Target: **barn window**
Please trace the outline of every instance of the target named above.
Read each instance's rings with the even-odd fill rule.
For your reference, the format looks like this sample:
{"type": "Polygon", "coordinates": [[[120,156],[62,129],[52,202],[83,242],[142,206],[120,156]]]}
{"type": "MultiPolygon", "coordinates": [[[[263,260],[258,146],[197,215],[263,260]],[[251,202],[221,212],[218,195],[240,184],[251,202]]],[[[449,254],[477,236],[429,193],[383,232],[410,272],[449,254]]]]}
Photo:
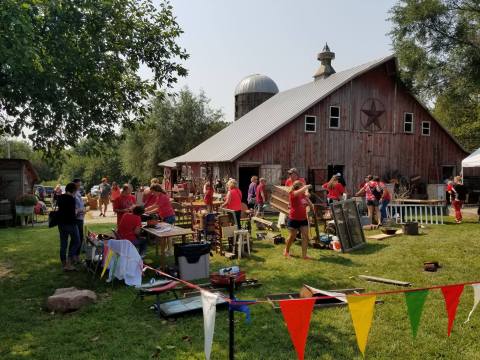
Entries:
{"type": "Polygon", "coordinates": [[[305,116],[305,132],[309,132],[313,133],[316,132],[316,116],[307,116],[309,115],[305,116]]]}
{"type": "Polygon", "coordinates": [[[430,136],[430,121],[422,121],[422,135],[425,136],[430,136]]]}
{"type": "Polygon", "coordinates": [[[329,124],[329,128],[340,128],[340,107],[338,106],[330,106],[329,124]]]}
{"type": "Polygon", "coordinates": [[[414,133],[414,126],[413,113],[404,113],[404,133],[414,133]]]}

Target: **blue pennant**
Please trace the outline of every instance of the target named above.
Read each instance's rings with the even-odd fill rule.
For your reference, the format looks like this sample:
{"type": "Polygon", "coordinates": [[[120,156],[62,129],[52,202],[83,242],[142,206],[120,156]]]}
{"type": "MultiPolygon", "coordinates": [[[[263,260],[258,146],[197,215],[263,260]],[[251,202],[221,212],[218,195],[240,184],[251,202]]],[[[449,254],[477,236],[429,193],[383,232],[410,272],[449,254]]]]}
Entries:
{"type": "Polygon", "coordinates": [[[234,304],[230,304],[229,307],[230,310],[245,313],[246,317],[246,323],[250,324],[251,322],[250,309],[248,305],[257,302],[254,300],[238,300],[234,298],[233,300],[234,304]]]}

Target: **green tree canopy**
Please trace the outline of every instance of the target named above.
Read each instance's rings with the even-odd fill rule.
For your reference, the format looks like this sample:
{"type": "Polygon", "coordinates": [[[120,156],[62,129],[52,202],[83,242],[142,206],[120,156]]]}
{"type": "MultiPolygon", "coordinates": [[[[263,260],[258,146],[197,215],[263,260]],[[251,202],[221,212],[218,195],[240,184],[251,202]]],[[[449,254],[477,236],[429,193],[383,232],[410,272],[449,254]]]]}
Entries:
{"type": "Polygon", "coordinates": [[[75,145],[80,138],[112,139],[120,126],[127,128],[147,114],[148,104],[147,99],[161,87],[168,87],[175,83],[178,76],[186,76],[186,71],[180,62],[187,58],[187,54],[176,42],[181,30],[172,13],[172,8],[167,1],[162,1],[156,8],[150,0],[22,0],[1,0],[0,5],[0,134],[28,136],[36,148],[51,150],[75,145]],[[153,75],[152,80],[142,80],[137,73],[141,64],[149,68],[153,75]]]}
{"type": "Polygon", "coordinates": [[[219,131],[227,125],[223,120],[222,112],[209,106],[209,100],[203,92],[198,95],[193,94],[189,89],[184,89],[174,96],[168,96],[163,93],[159,93],[152,103],[152,111],[145,123],[137,125],[134,129],[125,131],[126,138],[121,148],[123,169],[125,173],[135,177],[144,182],[148,180],[159,173],[158,163],[183,154],[219,131]]]}
{"type": "Polygon", "coordinates": [[[480,146],[480,1],[474,0],[401,0],[391,10],[393,26],[391,34],[394,48],[398,56],[404,81],[411,89],[422,97],[424,101],[435,103],[434,113],[441,122],[470,150],[480,146]]]}

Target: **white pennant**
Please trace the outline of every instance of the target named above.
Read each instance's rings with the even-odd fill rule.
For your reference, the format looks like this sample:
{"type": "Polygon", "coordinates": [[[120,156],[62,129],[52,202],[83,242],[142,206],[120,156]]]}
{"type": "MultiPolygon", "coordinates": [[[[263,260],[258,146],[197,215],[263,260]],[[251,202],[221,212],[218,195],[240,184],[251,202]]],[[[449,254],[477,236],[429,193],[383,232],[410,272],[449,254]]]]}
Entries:
{"type": "Polygon", "coordinates": [[[201,290],[201,297],[203,310],[204,324],[204,345],[205,359],[209,360],[210,358],[214,332],[216,311],[216,306],[218,295],[213,293],[201,290]]]}
{"type": "Polygon", "coordinates": [[[471,310],[465,323],[469,322],[470,318],[477,306],[480,301],[480,284],[473,284],[472,287],[474,291],[474,304],[472,310],[471,310]]]}

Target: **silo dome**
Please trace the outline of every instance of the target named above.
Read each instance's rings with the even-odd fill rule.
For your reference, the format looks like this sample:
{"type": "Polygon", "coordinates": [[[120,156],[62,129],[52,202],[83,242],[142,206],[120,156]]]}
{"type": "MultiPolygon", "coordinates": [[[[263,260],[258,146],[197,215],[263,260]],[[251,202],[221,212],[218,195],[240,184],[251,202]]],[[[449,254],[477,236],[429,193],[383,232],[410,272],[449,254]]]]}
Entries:
{"type": "Polygon", "coordinates": [[[241,117],[265,101],[279,92],[278,88],[274,81],[267,76],[259,74],[252,74],[242,79],[235,88],[235,120],[241,117]]]}
{"type": "Polygon", "coordinates": [[[278,88],[276,84],[272,79],[265,75],[257,74],[252,74],[242,79],[238,84],[235,89],[235,95],[250,93],[262,93],[275,94],[279,92],[278,88]]]}

